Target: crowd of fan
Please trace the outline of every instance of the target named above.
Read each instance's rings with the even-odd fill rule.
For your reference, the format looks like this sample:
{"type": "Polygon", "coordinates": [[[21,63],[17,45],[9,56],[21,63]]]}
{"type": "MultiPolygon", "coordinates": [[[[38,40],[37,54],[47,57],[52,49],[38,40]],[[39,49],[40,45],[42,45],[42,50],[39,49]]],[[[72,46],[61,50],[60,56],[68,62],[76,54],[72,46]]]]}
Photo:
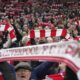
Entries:
{"type": "MultiPolygon", "coordinates": [[[[9,41],[8,47],[7,45],[6,48],[17,47],[33,45],[41,44],[45,43],[56,42],[60,41],[62,38],[61,36],[57,37],[49,37],[45,38],[45,37],[30,39],[27,38],[27,36],[30,32],[30,30],[40,30],[44,29],[42,30],[51,29],[62,29],[66,28],[67,29],[69,34],[70,34],[70,38],[76,38],[77,36],[80,36],[80,7],[80,2],[67,2],[63,4],[63,3],[54,2],[53,0],[25,0],[21,1],[23,0],[0,0],[0,21],[4,20],[4,19],[8,20],[11,25],[12,25],[15,30],[16,35],[17,39],[17,40],[12,47],[12,43],[9,41]]],[[[0,32],[0,37],[3,33],[4,42],[6,42],[8,38],[6,37],[8,34],[8,32],[0,32]]],[[[80,37],[79,37],[79,39],[80,41],[80,37]]]]}
{"type": "MultiPolygon", "coordinates": [[[[79,7],[80,2],[68,2],[63,4],[61,3],[56,3],[52,1],[54,0],[43,0],[39,1],[35,0],[30,0],[16,1],[8,0],[6,1],[0,2],[0,18],[1,18],[0,20],[5,19],[5,18],[8,19],[8,20],[13,26],[15,30],[18,42],[20,45],[18,46],[25,45],[24,43],[26,39],[25,40],[21,39],[26,35],[28,35],[30,30],[32,29],[36,30],[35,29],[41,30],[42,29],[46,30],[44,29],[51,29],[56,28],[54,29],[61,28],[65,28],[69,31],[70,35],[71,33],[73,38],[74,37],[80,34],[80,30],[79,25],[80,27],[80,21],[79,24],[76,22],[80,20],[80,5],[79,7]]],[[[34,40],[32,39],[31,43],[34,44],[36,44],[39,40],[39,42],[41,41],[45,42],[47,41],[46,38],[42,38],[40,39],[34,39],[34,40]]],[[[53,41],[53,38],[52,39],[53,41]]]]}

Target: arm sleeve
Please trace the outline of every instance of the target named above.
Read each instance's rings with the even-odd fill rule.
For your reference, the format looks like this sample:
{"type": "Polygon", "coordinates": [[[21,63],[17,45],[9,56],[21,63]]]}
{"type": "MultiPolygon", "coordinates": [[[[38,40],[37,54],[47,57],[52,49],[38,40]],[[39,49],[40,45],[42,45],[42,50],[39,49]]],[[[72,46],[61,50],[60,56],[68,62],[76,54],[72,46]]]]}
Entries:
{"type": "Polygon", "coordinates": [[[31,80],[35,79],[33,80],[39,80],[40,78],[45,76],[47,72],[47,70],[55,63],[51,62],[44,62],[40,64],[40,65],[35,68],[34,69],[32,72],[31,80]]]}

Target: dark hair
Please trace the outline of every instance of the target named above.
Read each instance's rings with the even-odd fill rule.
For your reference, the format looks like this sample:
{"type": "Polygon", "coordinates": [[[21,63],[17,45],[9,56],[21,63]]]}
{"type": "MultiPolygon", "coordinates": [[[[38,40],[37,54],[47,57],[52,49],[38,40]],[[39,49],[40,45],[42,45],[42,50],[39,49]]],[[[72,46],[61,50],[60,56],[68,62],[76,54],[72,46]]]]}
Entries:
{"type": "Polygon", "coordinates": [[[3,37],[1,35],[0,38],[2,41],[1,43],[0,41],[0,49],[4,48],[3,47],[3,37]]]}
{"type": "Polygon", "coordinates": [[[66,69],[66,74],[64,80],[78,80],[76,73],[70,68],[67,66],[66,69]]]}

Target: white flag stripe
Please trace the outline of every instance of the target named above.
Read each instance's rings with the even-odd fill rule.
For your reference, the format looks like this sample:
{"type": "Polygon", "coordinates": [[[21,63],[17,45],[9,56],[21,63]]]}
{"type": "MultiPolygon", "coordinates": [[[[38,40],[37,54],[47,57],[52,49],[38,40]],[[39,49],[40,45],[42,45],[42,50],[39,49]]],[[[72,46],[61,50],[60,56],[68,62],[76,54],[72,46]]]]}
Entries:
{"type": "Polygon", "coordinates": [[[80,25],[80,19],[79,21],[79,27],[80,25]]]}
{"type": "Polygon", "coordinates": [[[56,34],[56,36],[61,36],[62,32],[63,29],[57,29],[56,34]]]}
{"type": "Polygon", "coordinates": [[[17,40],[16,37],[12,39],[12,43],[13,42],[17,40]]]}
{"type": "Polygon", "coordinates": [[[12,26],[11,28],[10,26],[8,29],[9,32],[13,30],[12,26]]]}
{"type": "Polygon", "coordinates": [[[51,30],[49,29],[50,30],[45,30],[45,37],[50,37],[51,35],[51,30]]]}
{"type": "Polygon", "coordinates": [[[34,30],[35,34],[35,38],[40,38],[40,30],[34,30]]]}
{"type": "Polygon", "coordinates": [[[29,34],[27,37],[30,38],[31,38],[29,34]]]}
{"type": "Polygon", "coordinates": [[[0,25],[0,31],[4,31],[5,29],[5,25],[0,25]]]}
{"type": "Polygon", "coordinates": [[[71,38],[70,37],[70,34],[69,33],[64,37],[67,39],[71,38]]]}

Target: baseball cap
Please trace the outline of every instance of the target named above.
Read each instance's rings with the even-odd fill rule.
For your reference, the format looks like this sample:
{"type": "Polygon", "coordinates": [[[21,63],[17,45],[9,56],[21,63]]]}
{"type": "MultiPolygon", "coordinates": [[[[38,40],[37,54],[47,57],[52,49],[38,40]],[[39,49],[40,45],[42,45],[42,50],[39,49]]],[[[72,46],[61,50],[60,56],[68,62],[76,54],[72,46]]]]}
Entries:
{"type": "Polygon", "coordinates": [[[27,62],[19,62],[15,67],[15,71],[19,71],[17,70],[22,69],[30,70],[31,72],[32,68],[31,65],[27,62]]]}

